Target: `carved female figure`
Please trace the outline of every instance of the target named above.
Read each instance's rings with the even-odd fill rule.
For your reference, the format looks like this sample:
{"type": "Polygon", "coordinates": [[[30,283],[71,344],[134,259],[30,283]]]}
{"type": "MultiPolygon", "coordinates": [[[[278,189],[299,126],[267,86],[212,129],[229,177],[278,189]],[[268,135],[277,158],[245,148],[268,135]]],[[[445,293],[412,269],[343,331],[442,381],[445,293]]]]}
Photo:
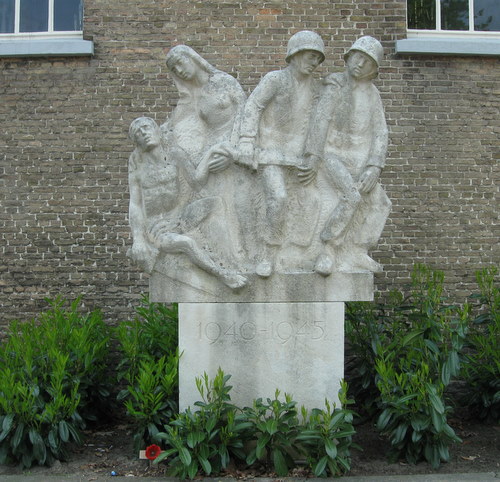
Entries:
{"type": "Polygon", "coordinates": [[[240,112],[246,97],[241,87],[235,78],[213,66],[191,48],[185,45],[179,45],[172,48],[166,56],[166,64],[179,93],[178,103],[162,128],[163,135],[168,144],[186,152],[185,161],[194,168],[201,164],[206,164],[205,176],[199,177],[196,186],[188,186],[187,200],[216,196],[220,199],[220,208],[210,222],[199,226],[199,242],[207,245],[218,257],[227,259],[228,263],[236,266],[241,259],[242,249],[239,234],[239,219],[235,202],[237,186],[234,169],[227,169],[234,160],[234,140],[239,123],[240,112]]]}
{"type": "MultiPolygon", "coordinates": [[[[203,151],[207,151],[209,147],[231,140],[231,135],[239,117],[239,112],[244,102],[246,97],[239,83],[230,75],[214,67],[191,48],[185,45],[179,45],[172,48],[167,55],[166,63],[179,93],[179,101],[171,116],[162,127],[164,131],[169,132],[173,135],[173,142],[187,152],[195,162],[203,151]]],[[[221,148],[224,153],[228,146],[224,144],[221,148]]]]}

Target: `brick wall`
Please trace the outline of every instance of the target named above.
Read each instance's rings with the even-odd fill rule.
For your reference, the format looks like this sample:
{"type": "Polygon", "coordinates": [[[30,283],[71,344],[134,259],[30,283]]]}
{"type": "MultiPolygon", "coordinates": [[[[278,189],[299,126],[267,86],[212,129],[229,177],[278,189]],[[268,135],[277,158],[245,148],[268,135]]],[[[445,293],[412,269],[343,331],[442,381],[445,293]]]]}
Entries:
{"type": "Polygon", "coordinates": [[[299,29],[315,30],[324,38],[328,55],[318,75],[342,69],[344,51],[363,33],[381,39],[387,54],[377,83],[382,94],[391,135],[388,163],[381,179],[393,203],[393,210],[374,258],[385,265],[385,272],[375,278],[381,291],[407,284],[412,263],[423,262],[446,271],[449,292],[459,301],[473,289],[474,271],[486,265],[498,264],[498,189],[500,68],[498,58],[422,56],[394,56],[394,41],[405,36],[405,1],[314,1],[310,2],[194,1],[85,0],[84,35],[94,37],[95,55],[91,58],[0,58],[0,250],[0,325],[14,318],[30,318],[45,306],[44,297],[83,295],[86,307],[100,307],[112,323],[129,316],[141,293],[147,291],[147,277],[131,266],[125,254],[130,242],[128,223],[127,160],[132,147],[127,138],[128,124],[138,115],[148,115],[162,122],[176,103],[176,91],[164,65],[165,52],[174,44],[187,43],[218,68],[236,76],[246,91],[250,93],[264,73],[283,66],[287,39],[299,29]]]}

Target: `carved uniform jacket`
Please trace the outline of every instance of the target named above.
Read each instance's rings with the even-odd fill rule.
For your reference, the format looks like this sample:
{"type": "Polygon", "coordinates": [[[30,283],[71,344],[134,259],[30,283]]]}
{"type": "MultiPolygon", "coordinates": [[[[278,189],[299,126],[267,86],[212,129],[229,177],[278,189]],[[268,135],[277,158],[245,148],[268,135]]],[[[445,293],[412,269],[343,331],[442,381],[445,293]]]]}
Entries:
{"type": "Polygon", "coordinates": [[[255,138],[256,154],[259,164],[270,165],[296,166],[300,165],[309,126],[310,115],[317,98],[318,91],[315,80],[311,77],[300,83],[292,74],[290,68],[279,71],[274,71],[265,75],[248,99],[245,105],[241,127],[240,136],[244,137],[255,138]]]}
{"type": "Polygon", "coordinates": [[[352,175],[356,178],[369,166],[384,167],[388,141],[388,132],[382,104],[378,90],[371,82],[350,82],[345,74],[331,74],[324,79],[324,86],[315,112],[314,112],[305,152],[317,155],[322,158],[332,156],[342,161],[352,175]]]}

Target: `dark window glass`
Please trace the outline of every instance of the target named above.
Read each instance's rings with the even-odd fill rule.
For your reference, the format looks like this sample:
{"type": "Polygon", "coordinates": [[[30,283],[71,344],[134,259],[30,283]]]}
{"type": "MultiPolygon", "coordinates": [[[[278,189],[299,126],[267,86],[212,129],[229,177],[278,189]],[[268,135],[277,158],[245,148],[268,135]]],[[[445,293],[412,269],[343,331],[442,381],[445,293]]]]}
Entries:
{"type": "Polygon", "coordinates": [[[475,0],[474,5],[474,29],[478,31],[500,31],[500,0],[475,0]]]}
{"type": "Polygon", "coordinates": [[[48,30],[48,0],[20,0],[20,32],[42,32],[48,30]]]}
{"type": "Polygon", "coordinates": [[[434,30],[436,29],[435,6],[435,0],[407,0],[408,27],[410,29],[427,29],[434,30]]]}
{"type": "Polygon", "coordinates": [[[441,28],[444,30],[469,30],[469,4],[468,0],[441,0],[441,28]]]}
{"type": "Polygon", "coordinates": [[[15,7],[15,0],[0,0],[0,33],[13,33],[15,25],[14,21],[15,7]]]}
{"type": "Polygon", "coordinates": [[[54,31],[77,31],[82,30],[82,0],[54,0],[54,31]]]}

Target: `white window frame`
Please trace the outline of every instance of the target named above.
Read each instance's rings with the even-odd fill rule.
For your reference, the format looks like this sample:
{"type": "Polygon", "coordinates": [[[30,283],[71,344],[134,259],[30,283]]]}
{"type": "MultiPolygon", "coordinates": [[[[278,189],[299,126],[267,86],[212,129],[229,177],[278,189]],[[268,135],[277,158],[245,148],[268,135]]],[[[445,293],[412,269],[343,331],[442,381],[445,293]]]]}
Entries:
{"type": "Polygon", "coordinates": [[[15,0],[14,29],[14,33],[0,33],[0,57],[20,57],[43,56],[70,56],[93,55],[94,51],[94,46],[92,41],[83,39],[83,30],[73,31],[54,31],[54,0],[48,0],[48,6],[49,14],[47,31],[35,32],[20,32],[20,0],[15,0]]]}
{"type": "MultiPolygon", "coordinates": [[[[496,37],[500,38],[500,31],[478,31],[474,30],[474,0],[468,0],[469,4],[469,26],[468,30],[445,30],[441,28],[441,0],[434,0],[435,4],[435,8],[436,28],[432,30],[426,29],[407,29],[408,38],[415,37],[457,37],[461,38],[480,37],[496,37]]],[[[500,14],[500,8],[499,10],[499,16],[500,14]]],[[[408,17],[407,19],[407,25],[408,23],[408,17]]]]}
{"type": "Polygon", "coordinates": [[[469,0],[469,30],[445,30],[441,29],[441,0],[434,0],[436,11],[436,29],[432,30],[414,29],[407,29],[407,39],[396,40],[396,53],[403,54],[422,54],[455,55],[494,56],[500,56],[500,31],[474,31],[474,0],[469,0]]]}

